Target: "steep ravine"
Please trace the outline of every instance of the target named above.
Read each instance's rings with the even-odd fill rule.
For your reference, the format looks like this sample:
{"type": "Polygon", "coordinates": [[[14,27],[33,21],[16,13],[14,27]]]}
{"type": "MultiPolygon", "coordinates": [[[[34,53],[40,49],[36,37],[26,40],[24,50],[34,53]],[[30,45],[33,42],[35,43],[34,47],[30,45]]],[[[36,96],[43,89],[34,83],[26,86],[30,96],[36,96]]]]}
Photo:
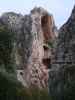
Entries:
{"type": "Polygon", "coordinates": [[[52,64],[51,69],[49,73],[49,87],[51,96],[55,99],[53,100],[74,100],[75,98],[75,5],[72,11],[71,15],[66,23],[61,27],[59,31],[59,35],[57,39],[57,46],[55,48],[55,55],[53,61],[52,59],[52,64]]]}
{"type": "MultiPolygon", "coordinates": [[[[33,88],[37,87],[40,91],[40,89],[45,89],[49,90],[49,92],[51,98],[52,96],[52,100],[74,100],[75,96],[75,6],[73,9],[71,15],[66,23],[57,31],[57,29],[54,22],[53,16],[50,14],[44,9],[35,7],[30,13],[29,15],[25,15],[17,14],[13,12],[4,13],[0,18],[0,77],[1,75],[0,83],[1,87],[0,88],[0,93],[2,93],[6,95],[12,94],[16,95],[16,91],[18,93],[25,92],[25,90],[18,90],[21,89],[25,89],[25,87],[29,88],[33,88]],[[48,81],[49,83],[49,89],[48,88],[48,81]]],[[[28,91],[31,94],[25,94],[28,96],[32,96],[32,94],[28,91]]],[[[36,89],[36,93],[40,93],[37,91],[36,89]]],[[[39,94],[37,95],[40,95],[40,99],[42,96],[39,94]]],[[[47,95],[48,97],[48,93],[46,91],[47,95]]],[[[35,94],[34,92],[34,96],[35,98],[35,94]]],[[[29,100],[31,99],[26,99],[29,100]]]]}

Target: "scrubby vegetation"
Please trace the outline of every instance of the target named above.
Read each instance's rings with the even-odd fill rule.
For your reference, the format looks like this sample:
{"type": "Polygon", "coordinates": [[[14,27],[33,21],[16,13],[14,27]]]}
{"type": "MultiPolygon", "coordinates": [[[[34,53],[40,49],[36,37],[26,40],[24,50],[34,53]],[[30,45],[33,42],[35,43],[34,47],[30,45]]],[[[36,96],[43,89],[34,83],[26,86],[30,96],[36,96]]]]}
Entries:
{"type": "Polygon", "coordinates": [[[0,26],[0,100],[50,100],[50,98],[47,90],[40,90],[36,88],[32,89],[29,89],[22,86],[20,82],[19,83],[16,77],[16,66],[13,53],[12,53],[14,46],[14,33],[10,32],[5,26],[0,26]]]}
{"type": "MultiPolygon", "coordinates": [[[[13,53],[12,53],[14,46],[14,33],[10,32],[5,26],[1,26],[0,29],[0,100],[52,100],[49,95],[48,92],[48,90],[44,89],[45,90],[41,90],[37,88],[27,88],[23,87],[21,83],[17,80],[16,75],[16,66],[13,53]]],[[[70,65],[68,66],[67,64],[67,68],[65,65],[64,68],[64,84],[63,86],[64,90],[63,94],[64,92],[64,100],[74,100],[75,96],[75,80],[74,82],[75,76],[75,65],[70,65]]],[[[51,42],[49,42],[45,45],[48,46],[49,48],[53,48],[53,43],[51,42]]]]}
{"type": "Polygon", "coordinates": [[[13,47],[14,41],[13,43],[14,39],[14,35],[11,31],[10,33],[9,30],[4,26],[0,26],[0,70],[3,70],[9,73],[11,73],[16,74],[14,73],[15,71],[14,61],[12,53],[13,47]]]}

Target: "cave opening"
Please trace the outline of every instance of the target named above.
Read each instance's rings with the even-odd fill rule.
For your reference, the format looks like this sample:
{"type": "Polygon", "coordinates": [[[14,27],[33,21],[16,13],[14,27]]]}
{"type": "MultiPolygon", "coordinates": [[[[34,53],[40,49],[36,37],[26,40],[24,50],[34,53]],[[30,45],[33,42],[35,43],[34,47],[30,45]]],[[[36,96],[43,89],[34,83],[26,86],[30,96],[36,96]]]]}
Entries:
{"type": "Polygon", "coordinates": [[[51,59],[50,61],[50,58],[43,58],[42,61],[44,65],[45,65],[47,69],[50,69],[51,68],[50,63],[51,59]]]}
{"type": "Polygon", "coordinates": [[[43,64],[45,65],[47,69],[50,69],[50,62],[51,62],[49,54],[50,50],[49,52],[49,47],[45,45],[43,45],[44,52],[44,56],[42,60],[43,64]]]}
{"type": "Polygon", "coordinates": [[[48,47],[44,45],[43,47],[44,51],[48,51],[50,49],[48,47]]]}

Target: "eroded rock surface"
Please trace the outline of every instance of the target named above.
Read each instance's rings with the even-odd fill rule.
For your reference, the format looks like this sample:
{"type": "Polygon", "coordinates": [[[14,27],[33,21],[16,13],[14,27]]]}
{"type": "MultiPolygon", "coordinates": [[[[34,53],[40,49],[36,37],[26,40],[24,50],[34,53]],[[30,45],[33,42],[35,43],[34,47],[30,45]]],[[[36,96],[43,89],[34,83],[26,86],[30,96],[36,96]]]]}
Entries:
{"type": "Polygon", "coordinates": [[[33,9],[29,15],[21,16],[23,15],[17,14],[12,12],[3,14],[0,19],[0,23],[7,26],[9,30],[15,33],[14,52],[15,56],[15,60],[17,67],[17,73],[18,81],[19,79],[22,83],[24,85],[28,87],[38,86],[40,88],[47,88],[48,86],[48,72],[50,67],[51,53],[52,48],[48,48],[50,47],[46,46],[47,45],[49,41],[53,41],[56,37],[57,33],[56,28],[54,22],[53,16],[48,13],[47,11],[42,8],[37,8],[37,7],[33,9]]]}
{"type": "Polygon", "coordinates": [[[55,52],[55,58],[53,59],[51,69],[49,73],[49,83],[50,93],[52,97],[54,97],[55,100],[72,100],[71,96],[72,98],[75,94],[74,87],[75,82],[74,84],[75,80],[74,82],[75,78],[75,6],[70,17],[66,23],[61,27],[59,31],[59,35],[57,40],[57,44],[55,52]],[[70,98],[66,98],[66,96],[68,97],[70,98]],[[69,93],[70,92],[72,93],[69,93]]]}

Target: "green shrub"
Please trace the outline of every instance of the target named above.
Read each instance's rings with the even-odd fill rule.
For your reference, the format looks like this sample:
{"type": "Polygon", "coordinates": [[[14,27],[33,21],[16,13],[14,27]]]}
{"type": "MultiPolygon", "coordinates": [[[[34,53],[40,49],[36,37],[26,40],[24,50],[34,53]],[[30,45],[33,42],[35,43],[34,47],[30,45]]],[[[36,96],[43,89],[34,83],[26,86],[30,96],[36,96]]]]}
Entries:
{"type": "Polygon", "coordinates": [[[33,88],[33,89],[23,87],[22,85],[21,87],[21,84],[15,81],[11,81],[6,79],[6,78],[2,76],[2,80],[0,81],[3,83],[0,83],[0,100],[51,100],[50,96],[49,95],[47,90],[40,90],[36,88],[37,89],[33,88]],[[4,82],[6,82],[6,86],[5,83],[4,82]]]}
{"type": "Polygon", "coordinates": [[[50,100],[50,98],[48,94],[48,91],[46,90],[40,90],[37,88],[30,89],[29,87],[29,89],[22,86],[23,85],[19,82],[18,81],[16,77],[16,70],[15,68],[16,66],[14,62],[14,58],[12,58],[12,51],[14,47],[14,33],[10,32],[5,26],[0,26],[0,100],[50,100]]]}
{"type": "Polygon", "coordinates": [[[3,65],[6,71],[12,73],[10,72],[15,72],[14,58],[13,60],[12,57],[13,59],[12,55],[12,52],[14,47],[13,43],[14,45],[14,33],[10,32],[5,26],[0,26],[0,67],[1,65],[0,69],[3,65]],[[13,67],[14,67],[14,68],[13,69],[13,67]]]}

